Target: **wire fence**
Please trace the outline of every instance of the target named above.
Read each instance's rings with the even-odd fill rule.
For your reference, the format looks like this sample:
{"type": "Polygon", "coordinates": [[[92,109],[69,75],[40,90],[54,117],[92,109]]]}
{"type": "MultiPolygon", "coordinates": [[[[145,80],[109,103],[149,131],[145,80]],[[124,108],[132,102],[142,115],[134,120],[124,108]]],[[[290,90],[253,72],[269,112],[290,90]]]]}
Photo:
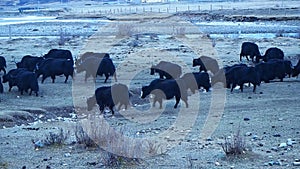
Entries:
{"type": "Polygon", "coordinates": [[[129,7],[131,6],[125,7],[115,7],[108,9],[81,9],[80,12],[82,14],[97,14],[95,13],[102,14],[132,14],[136,13],[136,14],[152,12],[159,13],[168,13],[172,14],[180,12],[191,12],[210,11],[217,10],[230,9],[234,9],[232,8],[226,7],[222,5],[219,5],[215,6],[212,4],[208,6],[210,7],[198,5],[181,5],[177,6],[173,5],[164,5],[158,6],[160,5],[154,6],[141,6],[129,7]]]}

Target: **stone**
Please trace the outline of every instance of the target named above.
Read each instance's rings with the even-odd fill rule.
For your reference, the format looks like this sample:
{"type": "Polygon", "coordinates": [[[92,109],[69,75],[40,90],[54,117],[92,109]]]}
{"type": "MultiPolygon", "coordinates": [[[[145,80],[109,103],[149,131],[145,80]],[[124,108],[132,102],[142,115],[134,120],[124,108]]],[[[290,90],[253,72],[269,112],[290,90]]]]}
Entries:
{"type": "Polygon", "coordinates": [[[296,141],[294,141],[290,138],[287,139],[287,145],[289,146],[293,146],[291,145],[296,144],[296,141]]]}
{"type": "Polygon", "coordinates": [[[293,162],[293,166],[300,166],[300,162],[293,162]]]}
{"type": "Polygon", "coordinates": [[[248,132],[244,135],[249,136],[253,135],[252,134],[251,132],[248,132]]]}
{"type": "Polygon", "coordinates": [[[212,141],[214,140],[210,137],[209,137],[205,140],[208,141],[212,141]]]}
{"type": "Polygon", "coordinates": [[[270,149],[276,152],[278,151],[278,148],[277,147],[273,147],[270,149]]]}
{"type": "Polygon", "coordinates": [[[279,159],[278,161],[274,162],[273,166],[274,165],[276,165],[281,166],[282,164],[279,159]]]}
{"type": "Polygon", "coordinates": [[[280,143],[279,148],[286,148],[287,147],[287,143],[280,143]]]}
{"type": "Polygon", "coordinates": [[[244,118],[244,121],[249,121],[250,119],[251,118],[246,118],[248,117],[244,118]]]}
{"type": "Polygon", "coordinates": [[[218,162],[215,162],[215,166],[220,166],[222,165],[218,162]]]}
{"type": "Polygon", "coordinates": [[[66,157],[70,157],[72,155],[69,153],[65,153],[64,156],[66,157]]]}
{"type": "Polygon", "coordinates": [[[258,136],[257,135],[253,135],[252,139],[255,140],[259,139],[258,138],[258,136]]]}
{"type": "Polygon", "coordinates": [[[263,143],[259,142],[261,143],[258,143],[259,148],[260,147],[263,147],[263,143]]]}
{"type": "Polygon", "coordinates": [[[270,166],[273,166],[275,164],[273,163],[275,162],[272,161],[268,162],[269,167],[270,166]]]}

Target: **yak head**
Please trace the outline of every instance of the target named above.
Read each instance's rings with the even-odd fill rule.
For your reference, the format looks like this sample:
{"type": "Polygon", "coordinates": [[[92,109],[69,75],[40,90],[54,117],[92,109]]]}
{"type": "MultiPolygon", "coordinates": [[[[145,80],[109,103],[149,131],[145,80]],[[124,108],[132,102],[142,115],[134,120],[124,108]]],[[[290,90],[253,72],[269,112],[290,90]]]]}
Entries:
{"type": "Polygon", "coordinates": [[[143,99],[148,96],[151,92],[150,86],[143,86],[142,88],[141,95],[142,100],[143,99]]]}
{"type": "Polygon", "coordinates": [[[87,99],[87,110],[90,111],[91,111],[96,104],[96,99],[95,95],[87,99]]]}
{"type": "Polygon", "coordinates": [[[150,69],[150,75],[154,75],[154,74],[156,71],[155,65],[154,67],[153,65],[150,69]]]}

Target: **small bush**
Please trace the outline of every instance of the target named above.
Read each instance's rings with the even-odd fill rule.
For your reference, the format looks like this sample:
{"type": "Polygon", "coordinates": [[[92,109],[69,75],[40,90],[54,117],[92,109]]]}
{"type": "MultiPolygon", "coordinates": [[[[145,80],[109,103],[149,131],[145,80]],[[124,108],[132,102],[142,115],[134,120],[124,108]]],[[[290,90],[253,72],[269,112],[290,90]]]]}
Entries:
{"type": "Polygon", "coordinates": [[[134,28],[132,24],[119,24],[118,27],[118,36],[132,36],[134,33],[134,28]]]}
{"type": "Polygon", "coordinates": [[[102,162],[104,166],[111,167],[115,167],[119,168],[122,165],[136,165],[140,163],[140,159],[136,158],[130,158],[122,156],[117,155],[109,152],[105,150],[102,156],[102,162]]]}
{"type": "Polygon", "coordinates": [[[147,141],[148,145],[148,150],[150,155],[156,155],[160,153],[158,152],[162,152],[162,148],[160,144],[149,141],[147,141]]]}
{"type": "Polygon", "coordinates": [[[186,32],[186,28],[184,27],[176,27],[178,28],[173,27],[173,33],[175,36],[179,36],[180,37],[185,36],[186,32]]]}
{"type": "Polygon", "coordinates": [[[69,130],[67,133],[64,133],[62,128],[61,128],[59,133],[55,133],[51,132],[47,135],[46,134],[46,139],[43,141],[45,145],[61,145],[65,144],[65,142],[69,136],[70,134],[69,130]]]}
{"type": "Polygon", "coordinates": [[[63,31],[62,27],[60,30],[58,45],[62,46],[65,45],[66,42],[70,41],[70,39],[71,38],[67,37],[67,33],[63,31]]]}
{"type": "Polygon", "coordinates": [[[42,140],[34,141],[32,138],[32,142],[34,145],[34,147],[37,151],[40,147],[41,148],[48,146],[59,146],[64,145],[66,140],[69,138],[70,132],[64,133],[62,128],[61,128],[59,133],[55,133],[51,132],[47,135],[46,134],[46,138],[42,140]]]}
{"type": "Polygon", "coordinates": [[[226,155],[237,155],[244,154],[246,150],[245,138],[241,135],[240,130],[240,128],[234,136],[233,134],[231,138],[229,138],[225,137],[225,139],[224,143],[221,143],[222,148],[226,155]]]}
{"type": "Polygon", "coordinates": [[[82,144],[86,146],[87,147],[97,147],[97,145],[87,134],[83,129],[82,126],[78,125],[77,124],[75,131],[76,142],[79,144],[82,144]]]}

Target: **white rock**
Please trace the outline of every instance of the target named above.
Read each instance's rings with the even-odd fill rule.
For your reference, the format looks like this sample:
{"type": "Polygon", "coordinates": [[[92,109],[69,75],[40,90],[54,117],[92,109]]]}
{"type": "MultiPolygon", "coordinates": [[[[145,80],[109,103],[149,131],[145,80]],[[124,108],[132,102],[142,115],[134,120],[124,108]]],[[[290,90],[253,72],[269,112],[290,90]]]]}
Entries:
{"type": "Polygon", "coordinates": [[[278,148],[276,147],[272,147],[271,150],[276,151],[278,151],[278,148]]]}
{"type": "Polygon", "coordinates": [[[72,155],[69,153],[65,153],[64,156],[66,157],[70,157],[72,155]]]}
{"type": "Polygon", "coordinates": [[[248,132],[244,135],[249,136],[253,135],[252,134],[251,132],[248,132]]]}
{"type": "Polygon", "coordinates": [[[214,140],[210,137],[209,137],[205,140],[208,141],[212,141],[214,140]]]}
{"type": "Polygon", "coordinates": [[[287,140],[287,145],[289,146],[293,146],[291,145],[296,144],[296,141],[294,141],[290,138],[288,139],[287,140]]]}
{"type": "Polygon", "coordinates": [[[253,135],[252,139],[255,140],[259,139],[258,138],[258,136],[257,135],[253,135]]]}
{"type": "Polygon", "coordinates": [[[300,166],[300,162],[293,162],[293,165],[296,166],[300,166]]]}
{"type": "Polygon", "coordinates": [[[218,166],[222,165],[218,162],[215,162],[216,167],[217,166],[218,166]]]}
{"type": "Polygon", "coordinates": [[[279,146],[279,148],[283,148],[287,147],[287,143],[281,143],[279,146]]]}

